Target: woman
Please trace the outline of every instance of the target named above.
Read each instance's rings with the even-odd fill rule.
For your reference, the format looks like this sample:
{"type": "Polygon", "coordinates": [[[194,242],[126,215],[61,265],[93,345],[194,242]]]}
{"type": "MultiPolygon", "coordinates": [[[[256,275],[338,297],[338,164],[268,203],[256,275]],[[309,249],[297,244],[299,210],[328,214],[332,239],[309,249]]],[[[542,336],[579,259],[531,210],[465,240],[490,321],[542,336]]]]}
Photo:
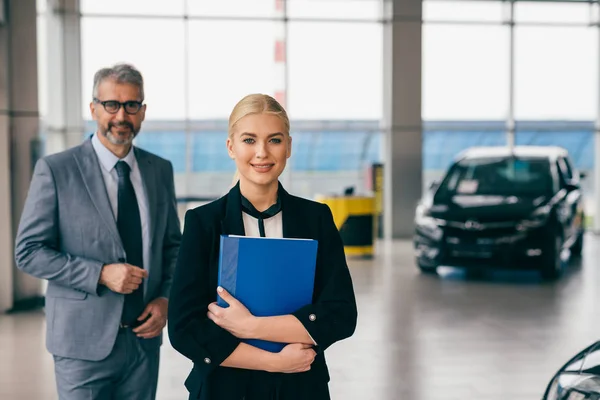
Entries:
{"type": "Polygon", "coordinates": [[[234,107],[229,120],[229,134],[226,144],[229,155],[236,163],[239,180],[227,195],[209,204],[187,211],[185,218],[185,227],[170,298],[168,323],[170,340],[174,348],[192,361],[194,366],[185,384],[190,393],[190,399],[219,400],[262,400],[329,399],[329,376],[323,351],[332,344],[352,335],[356,327],[357,311],[352,282],[346,263],[343,245],[329,208],[325,205],[290,195],[283,188],[278,180],[291,154],[291,141],[288,116],[282,106],[269,95],[254,94],[245,97],[234,107]],[[221,234],[315,239],[319,242],[315,277],[313,302],[290,315],[256,318],[243,305],[221,288],[217,288],[219,240],[221,234]],[[289,343],[280,353],[270,353],[240,341],[249,338],[289,343]],[[223,309],[216,304],[217,291],[230,306],[223,309]]]}

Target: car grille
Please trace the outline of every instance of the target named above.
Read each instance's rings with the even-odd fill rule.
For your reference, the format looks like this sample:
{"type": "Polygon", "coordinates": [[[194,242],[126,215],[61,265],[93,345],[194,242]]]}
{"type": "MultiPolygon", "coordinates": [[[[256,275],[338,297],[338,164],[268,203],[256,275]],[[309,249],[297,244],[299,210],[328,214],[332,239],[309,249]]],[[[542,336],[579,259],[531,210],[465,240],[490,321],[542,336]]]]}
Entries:
{"type": "Polygon", "coordinates": [[[475,230],[471,229],[471,230],[464,228],[464,223],[462,228],[451,226],[446,226],[444,229],[447,237],[458,237],[466,241],[472,240],[475,244],[478,239],[488,238],[493,239],[514,235],[518,233],[515,223],[510,223],[503,226],[493,227],[488,228],[486,224],[483,224],[483,228],[475,230]]]}
{"type": "Polygon", "coordinates": [[[465,257],[490,258],[495,256],[502,246],[511,244],[519,240],[525,236],[524,233],[517,231],[515,224],[511,224],[503,223],[503,225],[490,228],[485,227],[479,230],[470,230],[447,226],[444,228],[447,254],[453,257],[465,257]]]}

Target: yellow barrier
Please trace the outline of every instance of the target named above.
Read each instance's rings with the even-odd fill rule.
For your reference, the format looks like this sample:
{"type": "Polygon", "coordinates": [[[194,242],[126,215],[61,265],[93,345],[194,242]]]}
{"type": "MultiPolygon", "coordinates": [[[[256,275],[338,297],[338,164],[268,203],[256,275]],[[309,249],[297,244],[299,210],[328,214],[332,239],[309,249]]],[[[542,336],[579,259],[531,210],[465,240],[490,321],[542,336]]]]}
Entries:
{"type": "Polygon", "coordinates": [[[345,248],[346,255],[360,256],[367,257],[373,256],[374,250],[374,232],[376,232],[375,205],[375,198],[371,196],[342,196],[338,197],[318,197],[317,201],[328,205],[332,212],[335,224],[339,231],[345,248]]]}
{"type": "Polygon", "coordinates": [[[371,175],[372,183],[372,188],[371,188],[374,193],[375,199],[375,211],[374,211],[376,222],[377,230],[376,228],[375,233],[376,237],[383,238],[383,221],[382,217],[383,211],[383,164],[378,163],[372,165],[371,175]]]}

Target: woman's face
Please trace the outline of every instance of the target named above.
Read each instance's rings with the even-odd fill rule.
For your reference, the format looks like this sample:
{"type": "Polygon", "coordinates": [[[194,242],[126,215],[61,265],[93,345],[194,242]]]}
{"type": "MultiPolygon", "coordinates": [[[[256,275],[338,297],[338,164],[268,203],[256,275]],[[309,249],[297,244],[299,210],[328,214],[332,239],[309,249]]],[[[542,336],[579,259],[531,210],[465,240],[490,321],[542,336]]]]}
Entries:
{"type": "Polygon", "coordinates": [[[291,155],[291,138],[285,131],[285,125],[278,116],[265,113],[248,115],[238,120],[232,134],[227,140],[227,147],[230,157],[235,161],[240,177],[240,181],[258,186],[264,186],[277,185],[278,179],[285,167],[287,160],[291,155]]]}

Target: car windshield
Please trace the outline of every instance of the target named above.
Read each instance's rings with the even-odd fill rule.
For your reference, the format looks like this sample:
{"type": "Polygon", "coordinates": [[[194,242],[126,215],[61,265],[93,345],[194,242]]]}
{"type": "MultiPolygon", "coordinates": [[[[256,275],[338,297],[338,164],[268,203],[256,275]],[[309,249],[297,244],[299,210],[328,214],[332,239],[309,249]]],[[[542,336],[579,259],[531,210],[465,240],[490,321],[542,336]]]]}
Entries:
{"type": "Polygon", "coordinates": [[[504,157],[502,158],[493,158],[465,159],[453,165],[440,187],[440,192],[449,195],[512,195],[535,196],[544,195],[552,192],[552,180],[549,160],[544,158],[534,158],[504,157]]]}

